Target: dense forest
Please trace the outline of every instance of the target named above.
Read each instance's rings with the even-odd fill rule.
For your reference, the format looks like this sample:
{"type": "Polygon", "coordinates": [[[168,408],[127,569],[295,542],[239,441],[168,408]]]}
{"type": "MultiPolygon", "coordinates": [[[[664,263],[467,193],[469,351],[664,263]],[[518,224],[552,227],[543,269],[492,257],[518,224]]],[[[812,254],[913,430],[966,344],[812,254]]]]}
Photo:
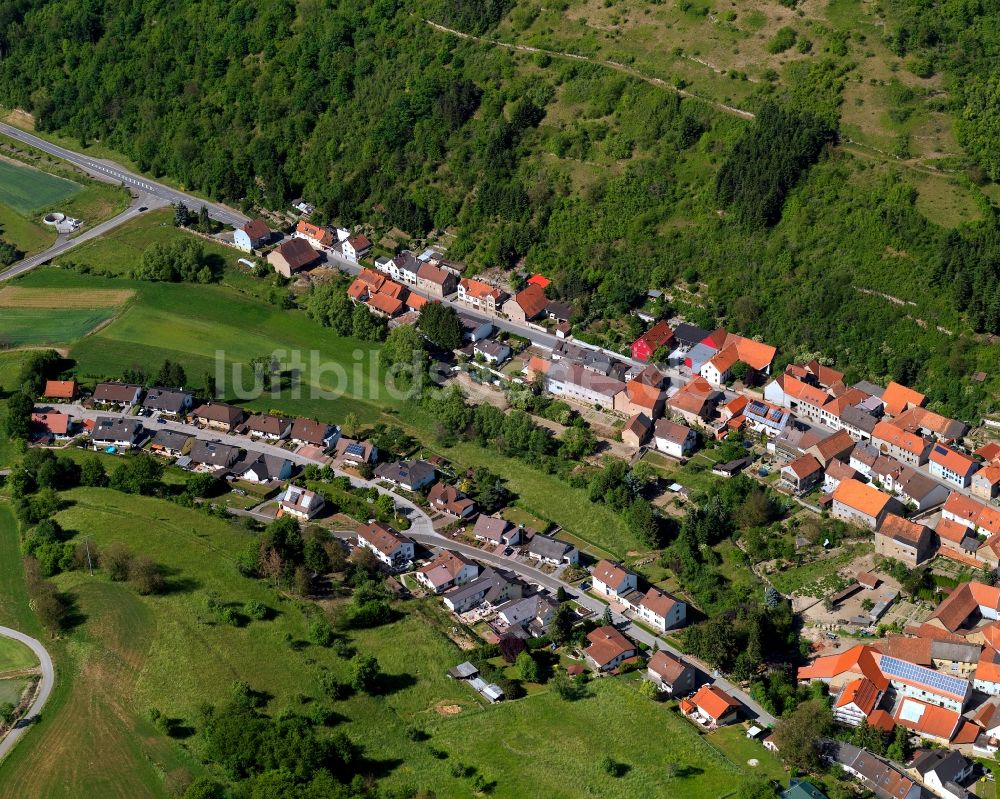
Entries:
{"type": "MultiPolygon", "coordinates": [[[[982,195],[982,222],[949,232],[919,208],[906,169],[884,160],[865,161],[824,145],[835,140],[842,76],[820,59],[803,66],[794,86],[760,94],[757,121],[734,118],[665,88],[583,61],[514,53],[435,31],[421,17],[480,34],[513,8],[514,0],[361,1],[357,0],[160,2],[19,0],[0,15],[0,105],[30,110],[41,130],[62,132],[86,144],[97,140],[133,159],[142,169],[244,207],[281,208],[298,195],[317,205],[319,220],[399,228],[416,239],[447,228],[450,255],[476,268],[525,266],[553,277],[552,294],[576,306],[579,330],[614,331],[653,287],[669,290],[673,308],[705,326],[721,323],[777,344],[785,358],[826,355],[857,377],[905,380],[927,391],[937,409],[970,420],[990,407],[997,383],[970,381],[972,373],[1000,374],[1000,359],[980,334],[1000,332],[1000,266],[992,255],[1000,224],[982,195]]],[[[925,12],[915,0],[896,0],[897,20],[886,32],[896,44],[951,75],[987,75],[993,4],[945,3],[925,12]]],[[[978,146],[968,133],[965,144],[987,178],[996,136],[978,146]]],[[[992,112],[987,103],[964,112],[967,121],[992,112]]]]}

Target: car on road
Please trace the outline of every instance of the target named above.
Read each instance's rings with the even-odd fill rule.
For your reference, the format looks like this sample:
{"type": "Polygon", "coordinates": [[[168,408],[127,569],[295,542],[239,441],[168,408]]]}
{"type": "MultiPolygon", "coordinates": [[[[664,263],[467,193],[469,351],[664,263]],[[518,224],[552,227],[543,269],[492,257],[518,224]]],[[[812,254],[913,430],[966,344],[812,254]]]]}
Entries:
{"type": "Polygon", "coordinates": [[[588,581],[584,581],[580,583],[579,588],[580,590],[585,591],[589,589],[590,588],[590,584],[588,581]]]}
{"type": "Polygon", "coordinates": [[[144,212],[148,210],[148,207],[146,206],[142,206],[138,208],[138,212],[140,213],[144,212]]]}
{"type": "Polygon", "coordinates": [[[157,423],[160,424],[165,424],[166,422],[166,420],[160,417],[159,416],[156,420],[157,423]]]}

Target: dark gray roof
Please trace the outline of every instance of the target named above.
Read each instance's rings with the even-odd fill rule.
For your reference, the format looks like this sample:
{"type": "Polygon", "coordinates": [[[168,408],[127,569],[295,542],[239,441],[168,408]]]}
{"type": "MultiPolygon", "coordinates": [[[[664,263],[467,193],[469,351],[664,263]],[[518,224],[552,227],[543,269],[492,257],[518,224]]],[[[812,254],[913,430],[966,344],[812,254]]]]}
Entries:
{"type": "Polygon", "coordinates": [[[844,424],[860,430],[866,433],[871,434],[879,419],[855,406],[851,406],[843,411],[840,418],[844,424]]]}
{"type": "Polygon", "coordinates": [[[674,328],[674,336],[678,343],[690,347],[704,340],[711,332],[690,324],[683,323],[674,328]]]}
{"type": "Polygon", "coordinates": [[[233,472],[241,476],[252,469],[261,481],[280,478],[285,465],[291,463],[288,459],[269,454],[248,451],[244,460],[235,466],[233,472]]]}
{"type": "Polygon", "coordinates": [[[862,381],[854,384],[853,388],[856,388],[871,396],[875,396],[881,399],[883,396],[885,389],[882,387],[868,381],[862,381]]]}
{"type": "Polygon", "coordinates": [[[147,391],[146,396],[142,404],[144,408],[172,413],[179,413],[190,405],[192,396],[190,393],[168,388],[152,388],[147,391]]]}
{"type": "Polygon", "coordinates": [[[196,464],[202,464],[220,467],[226,467],[232,464],[239,456],[239,448],[222,443],[197,439],[189,454],[192,462],[196,464]]]}
{"type": "Polygon", "coordinates": [[[931,657],[935,659],[969,663],[978,663],[982,648],[978,644],[954,642],[933,639],[931,647],[931,657]]]}
{"type": "Polygon", "coordinates": [[[376,470],[376,476],[403,485],[418,485],[434,478],[435,470],[433,465],[423,460],[413,460],[411,461],[398,461],[394,463],[380,465],[376,470]]]}
{"type": "Polygon", "coordinates": [[[134,442],[141,436],[143,429],[141,422],[137,420],[106,417],[98,417],[95,422],[92,438],[96,440],[107,441],[127,441],[134,442]]]}
{"type": "Polygon", "coordinates": [[[152,445],[158,446],[177,451],[181,450],[191,436],[185,433],[173,430],[165,429],[158,430],[152,441],[152,445]]]}
{"type": "Polygon", "coordinates": [[[912,767],[923,777],[934,771],[942,784],[950,781],[954,781],[971,765],[958,751],[943,749],[934,750],[927,750],[917,754],[912,763],[912,767]]]}
{"type": "Polygon", "coordinates": [[[395,264],[400,271],[405,271],[410,272],[415,275],[422,264],[411,252],[404,252],[397,255],[393,260],[395,264]]]}
{"type": "Polygon", "coordinates": [[[573,549],[573,545],[549,536],[539,533],[534,536],[529,544],[528,548],[530,552],[548,559],[560,560],[564,557],[566,553],[573,549]]]}

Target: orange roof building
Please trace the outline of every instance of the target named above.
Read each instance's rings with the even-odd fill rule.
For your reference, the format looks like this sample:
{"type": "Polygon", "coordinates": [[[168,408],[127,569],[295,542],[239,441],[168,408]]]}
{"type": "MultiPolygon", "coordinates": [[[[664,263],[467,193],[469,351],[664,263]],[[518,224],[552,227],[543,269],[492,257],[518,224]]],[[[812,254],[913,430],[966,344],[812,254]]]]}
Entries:
{"type": "Polygon", "coordinates": [[[587,636],[589,644],[585,651],[585,656],[592,666],[599,671],[607,671],[615,668],[623,662],[635,656],[636,652],[635,645],[613,626],[607,625],[591,631],[587,636]]]}
{"type": "Polygon", "coordinates": [[[847,522],[875,529],[881,524],[887,513],[894,509],[898,504],[888,495],[871,486],[852,479],[841,481],[833,493],[832,515],[847,522]]]}
{"type": "Polygon", "coordinates": [[[954,710],[925,703],[911,697],[904,697],[898,706],[894,718],[896,723],[923,737],[947,744],[951,741],[962,725],[962,715],[954,710]]]}
{"type": "Polygon", "coordinates": [[[988,536],[992,536],[1000,533],[1000,509],[987,505],[956,491],[951,491],[942,509],[942,520],[951,520],[963,525],[973,531],[988,536]]]}
{"type": "Polygon", "coordinates": [[[797,676],[798,681],[803,682],[818,680],[827,683],[831,686],[831,693],[835,689],[839,692],[850,682],[858,678],[864,678],[871,682],[879,691],[884,692],[888,687],[888,680],[882,673],[875,658],[874,649],[864,645],[858,645],[843,652],[818,658],[809,665],[798,669],[797,676]]]}
{"type": "Polygon", "coordinates": [[[536,273],[531,276],[527,281],[527,284],[537,286],[544,290],[546,288],[553,282],[540,274],[536,273]]]}
{"type": "Polygon", "coordinates": [[[42,396],[51,399],[68,399],[72,400],[76,396],[78,389],[77,384],[75,380],[46,380],[42,396]]]}
{"type": "Polygon", "coordinates": [[[910,407],[923,406],[926,402],[925,395],[893,381],[889,383],[884,392],[882,398],[887,413],[892,416],[898,416],[910,407]]]}
{"type": "Polygon", "coordinates": [[[931,446],[930,442],[918,434],[900,428],[888,421],[880,421],[874,427],[872,433],[872,443],[885,454],[889,454],[901,461],[913,465],[921,465],[926,462],[931,446]]]}
{"type": "Polygon", "coordinates": [[[328,230],[300,219],[296,227],[296,233],[301,236],[310,240],[323,247],[331,247],[336,243],[333,234],[328,230]]]}
{"type": "Polygon", "coordinates": [[[699,713],[712,722],[719,725],[728,723],[735,720],[741,706],[739,702],[720,688],[714,685],[704,684],[694,695],[691,700],[699,713]]]}
{"type": "Polygon", "coordinates": [[[382,293],[377,293],[369,297],[367,304],[371,309],[377,313],[391,318],[402,311],[404,304],[401,300],[382,293]]]}
{"type": "Polygon", "coordinates": [[[837,698],[833,706],[833,714],[836,719],[852,726],[857,726],[872,714],[883,696],[883,692],[871,681],[863,677],[859,677],[848,683],[837,698]]]}

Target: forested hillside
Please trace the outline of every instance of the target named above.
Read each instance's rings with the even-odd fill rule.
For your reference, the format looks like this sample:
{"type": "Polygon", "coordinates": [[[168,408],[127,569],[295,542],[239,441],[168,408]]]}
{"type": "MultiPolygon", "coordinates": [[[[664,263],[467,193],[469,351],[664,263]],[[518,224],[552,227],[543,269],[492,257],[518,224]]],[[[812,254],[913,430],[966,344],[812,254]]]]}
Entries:
{"type": "MultiPolygon", "coordinates": [[[[316,203],[321,219],[399,228],[415,238],[448,229],[449,253],[477,268],[523,264],[555,277],[554,292],[579,307],[583,329],[615,345],[634,331],[622,321],[652,287],[672,291],[675,307],[702,324],[724,323],[779,344],[786,358],[825,353],[859,376],[902,379],[925,388],[940,409],[970,419],[989,408],[998,384],[969,381],[973,371],[1000,374],[1000,357],[981,334],[1000,333],[1000,229],[985,180],[996,176],[995,137],[974,132],[993,123],[988,65],[997,15],[993,3],[938,5],[932,14],[914,0],[896,0],[880,41],[776,4],[727,3],[725,21],[744,42],[787,62],[782,71],[728,72],[729,85],[753,90],[703,101],[678,95],[686,80],[618,63],[518,51],[436,30],[425,19],[472,34],[517,41],[518,32],[568,48],[576,29],[581,51],[602,53],[587,19],[615,22],[606,37],[618,49],[642,45],[634,21],[671,13],[697,25],[725,10],[625,0],[610,3],[446,0],[163,1],[17,0],[0,13],[0,105],[31,111],[39,129],[109,146],[151,173],[237,205],[281,208],[298,195],[316,203]],[[932,88],[921,94],[895,78],[882,82],[887,105],[873,114],[955,114],[968,153],[954,154],[950,173],[852,145],[832,146],[858,104],[866,47],[875,57],[896,48],[900,64],[968,83],[968,90],[926,110],[932,88]],[[751,122],[720,107],[727,99],[757,111],[776,102],[774,117],[751,122]],[[750,35],[757,16],[772,24],[750,35]]],[[[677,59],[660,43],[649,41],[649,58],[677,59]]],[[[849,19],[855,2],[839,2],[838,18],[849,19]]]]}

